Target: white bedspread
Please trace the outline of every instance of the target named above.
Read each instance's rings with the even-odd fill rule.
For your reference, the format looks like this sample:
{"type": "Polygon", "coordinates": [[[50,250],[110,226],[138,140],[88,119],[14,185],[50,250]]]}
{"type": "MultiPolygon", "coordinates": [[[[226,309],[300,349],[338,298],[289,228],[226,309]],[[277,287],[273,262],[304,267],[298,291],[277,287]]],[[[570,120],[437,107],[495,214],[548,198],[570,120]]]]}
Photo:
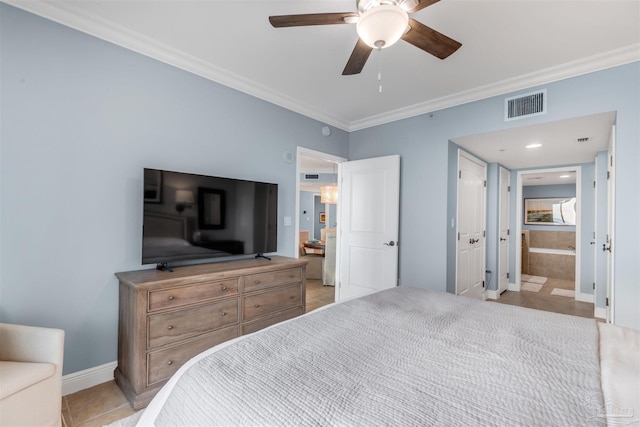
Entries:
{"type": "Polygon", "coordinates": [[[603,425],[604,417],[593,408],[603,408],[598,355],[598,329],[594,320],[532,310],[406,287],[399,287],[333,306],[233,341],[207,352],[182,368],[145,410],[139,425],[300,426],[304,425],[395,426],[457,425],[562,426],[603,425]]]}

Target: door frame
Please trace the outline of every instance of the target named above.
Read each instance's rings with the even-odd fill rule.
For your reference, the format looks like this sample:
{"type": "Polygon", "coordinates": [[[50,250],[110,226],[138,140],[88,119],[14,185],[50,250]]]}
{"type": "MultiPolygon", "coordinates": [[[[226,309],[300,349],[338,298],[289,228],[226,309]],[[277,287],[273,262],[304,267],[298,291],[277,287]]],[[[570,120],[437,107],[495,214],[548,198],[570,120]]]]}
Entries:
{"type": "MultiPolygon", "coordinates": [[[[523,176],[531,174],[564,171],[574,171],[576,174],[576,197],[578,205],[582,203],[582,168],[580,165],[522,170],[517,172],[516,205],[516,220],[515,247],[515,283],[510,290],[521,292],[522,242],[522,230],[523,206],[524,202],[523,197],[523,176]]],[[[575,261],[575,281],[574,288],[576,301],[588,302],[593,303],[594,294],[584,294],[580,292],[581,274],[581,223],[582,209],[579,207],[576,211],[576,240],[575,244],[576,248],[575,261]]]]}
{"type": "Polygon", "coordinates": [[[510,230],[512,226],[510,217],[511,195],[510,180],[511,182],[511,171],[503,166],[499,165],[498,170],[498,239],[497,245],[498,249],[497,270],[498,270],[497,279],[497,298],[505,291],[509,289],[510,280],[509,269],[510,247],[511,241],[510,230]],[[501,234],[500,236],[501,229],[500,225],[503,219],[508,223],[506,240],[507,262],[507,282],[506,287],[503,291],[500,286],[501,273],[500,266],[500,262],[502,254],[502,250],[500,242],[501,234]],[[506,218],[502,218],[502,208],[504,201],[502,198],[502,185],[503,171],[507,172],[507,190],[506,203],[507,209],[506,218]]]}
{"type": "MultiPolygon", "coordinates": [[[[300,254],[298,249],[300,244],[299,239],[300,215],[300,195],[301,173],[300,158],[301,156],[324,160],[338,164],[348,161],[347,159],[342,157],[318,151],[297,145],[296,154],[296,188],[294,233],[294,243],[295,258],[299,258],[300,254]]],[[[339,264],[336,262],[336,277],[339,277],[339,264]]],[[[339,245],[339,236],[336,236],[336,245],[339,245]]],[[[340,186],[340,181],[338,178],[336,185],[340,186]]],[[[336,285],[336,293],[338,289],[336,285]]]]}

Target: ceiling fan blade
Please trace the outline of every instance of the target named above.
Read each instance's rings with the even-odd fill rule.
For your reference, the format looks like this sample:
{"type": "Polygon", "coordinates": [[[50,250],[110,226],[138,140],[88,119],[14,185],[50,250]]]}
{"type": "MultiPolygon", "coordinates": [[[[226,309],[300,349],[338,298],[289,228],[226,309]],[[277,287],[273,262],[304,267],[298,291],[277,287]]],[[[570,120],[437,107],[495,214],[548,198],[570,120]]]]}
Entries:
{"type": "Polygon", "coordinates": [[[351,75],[358,74],[361,72],[373,49],[360,39],[358,41],[341,75],[351,75]]]}
{"type": "Polygon", "coordinates": [[[409,31],[402,36],[402,39],[427,52],[441,59],[445,59],[457,50],[462,44],[413,19],[409,19],[409,31]]]}
{"type": "Polygon", "coordinates": [[[269,20],[272,26],[278,28],[283,27],[304,26],[319,25],[346,24],[345,19],[350,17],[357,18],[359,15],[353,12],[347,12],[345,13],[328,13],[306,14],[292,15],[270,16],[269,20]]]}
{"type": "Polygon", "coordinates": [[[416,6],[407,12],[412,13],[414,13],[419,11],[441,0],[420,0],[416,6]]]}

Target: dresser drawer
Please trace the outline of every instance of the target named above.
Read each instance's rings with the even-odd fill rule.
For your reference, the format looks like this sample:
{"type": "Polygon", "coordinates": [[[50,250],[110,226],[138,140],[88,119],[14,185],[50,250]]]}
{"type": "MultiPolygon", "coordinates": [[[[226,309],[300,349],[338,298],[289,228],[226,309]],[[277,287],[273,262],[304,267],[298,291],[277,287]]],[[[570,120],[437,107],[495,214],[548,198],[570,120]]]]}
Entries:
{"type": "Polygon", "coordinates": [[[279,314],[275,316],[269,317],[248,323],[243,324],[242,329],[242,335],[247,334],[255,332],[277,323],[296,317],[304,313],[301,306],[296,308],[288,310],[279,314]]]}
{"type": "Polygon", "coordinates": [[[181,340],[227,326],[239,323],[239,305],[238,298],[232,298],[217,302],[193,307],[167,313],[156,314],[148,316],[148,348],[150,349],[181,340]]]}
{"type": "Polygon", "coordinates": [[[244,291],[247,292],[276,286],[280,286],[284,284],[300,282],[302,279],[302,272],[301,268],[292,268],[290,269],[282,270],[252,275],[247,275],[244,279],[244,291]]]}
{"type": "Polygon", "coordinates": [[[278,288],[257,294],[243,297],[243,320],[246,321],[259,318],[260,317],[296,306],[302,305],[302,290],[300,285],[295,285],[278,288]]]}
{"type": "Polygon", "coordinates": [[[183,364],[196,355],[209,348],[238,336],[238,326],[228,328],[218,331],[184,344],[154,352],[148,353],[147,358],[147,387],[159,382],[167,379],[177,371],[183,364]]]}
{"type": "Polygon", "coordinates": [[[199,283],[194,285],[174,288],[150,291],[148,301],[148,311],[150,312],[187,305],[209,299],[213,299],[238,294],[238,278],[231,278],[229,279],[199,283]]]}

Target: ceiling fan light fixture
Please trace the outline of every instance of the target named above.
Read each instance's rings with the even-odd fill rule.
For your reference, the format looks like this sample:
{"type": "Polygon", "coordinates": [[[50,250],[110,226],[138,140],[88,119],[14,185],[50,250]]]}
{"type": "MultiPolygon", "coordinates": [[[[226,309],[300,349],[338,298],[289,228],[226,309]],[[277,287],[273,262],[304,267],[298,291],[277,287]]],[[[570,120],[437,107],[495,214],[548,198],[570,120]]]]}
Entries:
{"type": "Polygon", "coordinates": [[[362,14],[356,25],[357,32],[360,38],[369,46],[373,48],[386,48],[392,45],[398,41],[406,31],[408,24],[408,14],[401,7],[394,5],[380,5],[369,10],[362,14]]]}

